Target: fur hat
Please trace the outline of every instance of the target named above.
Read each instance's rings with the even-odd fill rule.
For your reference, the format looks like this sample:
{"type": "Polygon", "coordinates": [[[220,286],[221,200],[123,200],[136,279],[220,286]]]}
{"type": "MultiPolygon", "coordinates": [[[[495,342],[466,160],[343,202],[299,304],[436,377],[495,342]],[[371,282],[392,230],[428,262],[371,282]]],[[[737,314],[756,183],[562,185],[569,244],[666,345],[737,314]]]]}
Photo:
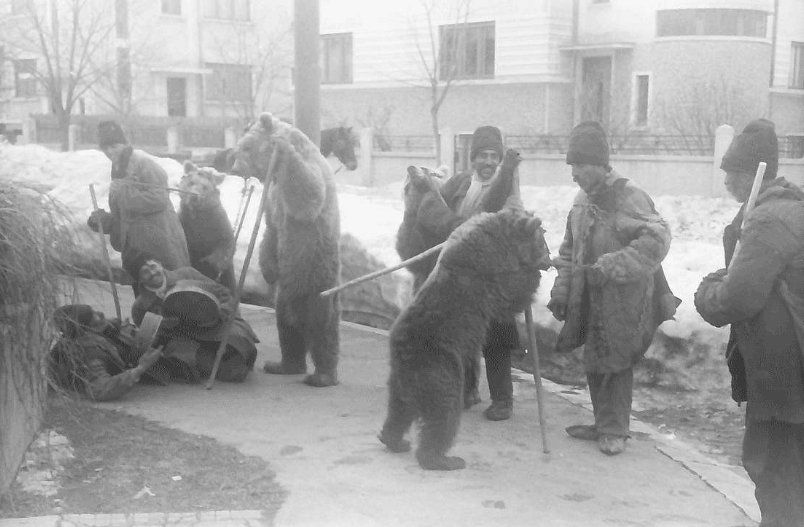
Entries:
{"type": "Polygon", "coordinates": [[[606,137],[605,132],[600,124],[595,121],[584,121],[574,127],[570,134],[566,160],[566,164],[587,164],[605,166],[609,166],[609,146],[606,137]]]}
{"type": "Polygon", "coordinates": [[[470,154],[470,161],[473,160],[478,153],[483,150],[496,150],[501,160],[503,155],[503,144],[501,132],[497,127],[487,125],[479,127],[475,130],[472,136],[470,154]]]}
{"type": "Polygon", "coordinates": [[[748,173],[752,175],[756,173],[759,162],[765,162],[767,166],[764,175],[764,179],[773,179],[777,177],[778,163],[778,144],[774,122],[761,118],[750,121],[739,135],[735,136],[722,159],[721,168],[725,171],[739,171],[748,173]]]}
{"type": "Polygon", "coordinates": [[[98,124],[98,129],[99,147],[101,150],[107,147],[117,144],[128,144],[128,141],[121,127],[117,122],[109,120],[110,121],[103,121],[98,124]]]}

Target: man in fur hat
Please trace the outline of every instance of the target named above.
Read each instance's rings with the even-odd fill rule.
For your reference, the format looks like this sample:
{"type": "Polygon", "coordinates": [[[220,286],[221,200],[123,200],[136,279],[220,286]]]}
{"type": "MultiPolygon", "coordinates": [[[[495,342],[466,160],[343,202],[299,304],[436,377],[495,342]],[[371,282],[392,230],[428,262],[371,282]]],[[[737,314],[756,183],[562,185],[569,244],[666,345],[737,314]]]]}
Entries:
{"type": "Polygon", "coordinates": [[[166,171],[147,153],[132,148],[119,124],[114,121],[103,121],[98,125],[99,147],[112,162],[111,181],[109,192],[110,212],[100,209],[92,213],[86,223],[96,233],[101,225],[104,233],[109,235],[112,247],[121,253],[123,267],[132,278],[135,296],[139,294],[138,279],[139,270],[133,263],[134,255],[140,252],[148,252],[160,260],[168,270],[191,265],[184,232],[168,195],[168,181],[166,171]]]}
{"type": "Polygon", "coordinates": [[[800,188],[777,176],[778,148],[773,122],[764,119],[751,121],[733,140],[722,160],[721,167],[726,173],[725,186],[735,199],[743,205],[724,233],[725,268],[706,275],[695,294],[695,307],[707,322],[718,327],[731,323],[731,334],[727,350],[727,363],[732,375],[732,398],[739,403],[746,401],[746,425],[743,446],[743,465],[756,487],[755,495],[762,514],[761,526],[804,526],[804,345],[804,194],[800,188]],[[744,210],[760,161],[767,164],[755,206],[744,218],[744,210]],[[739,251],[734,250],[739,239],[739,251]]]}
{"type": "Polygon", "coordinates": [[[556,319],[564,322],[556,344],[556,351],[571,351],[583,345],[583,357],[594,413],[594,424],[581,424],[568,427],[566,432],[573,438],[597,441],[600,450],[609,456],[623,453],[629,429],[633,381],[633,365],[646,353],[658,324],[673,317],[678,302],[667,285],[660,265],[669,250],[671,238],[669,227],[657,212],[651,199],[645,192],[614,171],[609,164],[609,150],[605,133],[598,122],[587,121],[579,124],[571,132],[566,161],[572,168],[572,178],[580,188],[569,213],[564,239],[554,263],[558,271],[548,306],[556,319]]]}
{"type": "MultiPolygon", "coordinates": [[[[455,228],[467,219],[481,212],[496,212],[504,208],[522,208],[518,178],[515,169],[519,162],[519,153],[510,149],[504,156],[502,135],[499,129],[493,126],[481,126],[474,131],[471,143],[470,157],[473,172],[456,174],[441,185],[433,185],[424,195],[414,211],[406,215],[400,230],[400,234],[421,232],[434,245],[446,239],[455,228]]],[[[492,404],[484,412],[485,418],[496,421],[510,419],[513,407],[513,388],[511,374],[511,350],[519,346],[518,334],[514,319],[492,321],[483,352],[492,404]]],[[[480,401],[478,389],[479,363],[467,364],[465,383],[464,405],[467,409],[480,401]]],[[[408,259],[426,248],[407,240],[397,239],[397,248],[401,258],[408,259]]],[[[433,257],[431,266],[436,263],[433,257]]]]}

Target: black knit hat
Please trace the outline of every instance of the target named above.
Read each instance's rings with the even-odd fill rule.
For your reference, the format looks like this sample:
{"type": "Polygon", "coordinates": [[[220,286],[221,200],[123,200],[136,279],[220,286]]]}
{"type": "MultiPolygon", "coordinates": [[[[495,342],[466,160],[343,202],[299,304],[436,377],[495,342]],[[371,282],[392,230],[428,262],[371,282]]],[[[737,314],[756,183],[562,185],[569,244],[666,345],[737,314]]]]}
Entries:
{"type": "Polygon", "coordinates": [[[601,125],[595,121],[584,121],[577,125],[571,132],[569,139],[569,144],[566,156],[566,163],[571,165],[574,164],[587,164],[605,166],[609,166],[609,148],[605,133],[601,125]]]}
{"type": "Polygon", "coordinates": [[[501,160],[503,155],[503,144],[501,132],[497,127],[487,125],[479,127],[475,130],[472,136],[470,152],[470,160],[474,160],[475,156],[482,150],[496,150],[501,160]]]}
{"type": "Polygon", "coordinates": [[[773,179],[777,177],[778,163],[778,143],[774,123],[769,120],[760,118],[750,122],[739,135],[735,136],[722,159],[721,168],[725,171],[741,171],[752,175],[756,173],[759,162],[765,162],[767,166],[764,175],[764,179],[773,179]]]}
{"type": "Polygon", "coordinates": [[[128,141],[121,127],[117,122],[109,120],[110,121],[103,121],[98,124],[98,128],[99,148],[102,150],[110,146],[117,144],[128,144],[128,141]]]}

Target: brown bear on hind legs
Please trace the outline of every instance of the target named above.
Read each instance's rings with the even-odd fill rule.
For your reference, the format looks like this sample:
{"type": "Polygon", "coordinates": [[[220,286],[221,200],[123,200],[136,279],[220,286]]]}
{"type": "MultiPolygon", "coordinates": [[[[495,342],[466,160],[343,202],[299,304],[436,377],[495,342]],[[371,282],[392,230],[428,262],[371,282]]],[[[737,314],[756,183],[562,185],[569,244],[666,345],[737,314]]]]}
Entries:
{"type": "Polygon", "coordinates": [[[338,385],[337,368],[339,349],[340,306],[338,294],[322,298],[318,293],[338,285],[340,271],[339,246],[340,232],[339,211],[332,169],[315,144],[299,130],[267,113],[263,113],[241,138],[234,153],[233,172],[244,177],[255,177],[270,186],[265,213],[266,230],[260,248],[259,261],[262,274],[268,284],[276,284],[276,318],[281,350],[281,362],[266,361],[264,372],[275,374],[302,374],[306,372],[306,353],[310,353],[316,371],[303,380],[308,385],[320,387],[338,385]],[[276,146],[277,158],[274,173],[268,174],[270,157],[276,146]]]}
{"type": "Polygon", "coordinates": [[[187,240],[191,266],[206,276],[222,284],[235,294],[237,285],[235,280],[233,260],[235,249],[233,227],[226,212],[221,203],[218,185],[224,181],[226,175],[210,167],[199,168],[188,159],[184,164],[184,174],[178,187],[184,191],[181,195],[179,218],[187,240]]]}
{"type": "Polygon", "coordinates": [[[388,414],[379,438],[392,452],[404,452],[410,450],[410,442],[402,438],[416,418],[422,419],[416,456],[421,468],[435,470],[454,470],[466,467],[463,458],[445,456],[457,433],[463,407],[465,364],[467,356],[479,357],[488,327],[492,320],[518,313],[528,306],[540,280],[540,271],[549,268],[549,254],[539,219],[524,211],[507,210],[497,213],[483,213],[468,220],[450,235],[434,269],[422,285],[411,304],[400,314],[390,331],[391,373],[388,381],[389,391],[388,414]]]}

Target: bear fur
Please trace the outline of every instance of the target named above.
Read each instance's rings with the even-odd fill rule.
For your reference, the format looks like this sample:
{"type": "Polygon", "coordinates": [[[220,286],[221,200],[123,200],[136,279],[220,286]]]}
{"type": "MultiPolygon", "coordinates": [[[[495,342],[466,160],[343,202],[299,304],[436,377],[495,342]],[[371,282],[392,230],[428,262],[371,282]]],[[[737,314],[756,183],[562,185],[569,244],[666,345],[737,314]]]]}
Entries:
{"type": "Polygon", "coordinates": [[[458,431],[463,405],[466,358],[478,360],[491,320],[510,317],[528,307],[540,281],[540,271],[548,268],[549,256],[540,219],[525,211],[505,210],[497,213],[483,213],[473,217],[454,230],[441,252],[434,269],[422,285],[412,302],[399,316],[390,331],[391,374],[388,381],[389,393],[387,417],[379,438],[393,453],[410,450],[410,443],[402,438],[415,419],[422,419],[416,458],[423,469],[452,470],[466,467],[463,458],[446,456],[458,431]]]}
{"type": "Polygon", "coordinates": [[[307,372],[306,355],[310,354],[315,370],[304,382],[319,387],[336,385],[339,342],[340,302],[337,294],[322,298],[319,293],[338,285],[340,272],[339,240],[340,236],[340,220],[336,190],[332,169],[315,144],[299,130],[267,113],[263,113],[241,138],[235,150],[232,171],[244,177],[256,177],[269,187],[265,213],[266,230],[260,247],[259,260],[262,274],[267,283],[276,285],[276,316],[281,352],[281,362],[266,362],[264,372],[279,374],[299,374],[307,372]],[[277,155],[273,172],[269,174],[269,162],[275,148],[277,155]]]}
{"type": "Polygon", "coordinates": [[[218,185],[224,181],[226,175],[210,167],[199,168],[189,160],[184,162],[184,174],[178,187],[183,191],[180,195],[179,219],[184,231],[188,247],[191,266],[206,276],[222,284],[234,294],[236,290],[233,259],[235,248],[235,242],[232,225],[226,212],[221,203],[218,185]]]}

